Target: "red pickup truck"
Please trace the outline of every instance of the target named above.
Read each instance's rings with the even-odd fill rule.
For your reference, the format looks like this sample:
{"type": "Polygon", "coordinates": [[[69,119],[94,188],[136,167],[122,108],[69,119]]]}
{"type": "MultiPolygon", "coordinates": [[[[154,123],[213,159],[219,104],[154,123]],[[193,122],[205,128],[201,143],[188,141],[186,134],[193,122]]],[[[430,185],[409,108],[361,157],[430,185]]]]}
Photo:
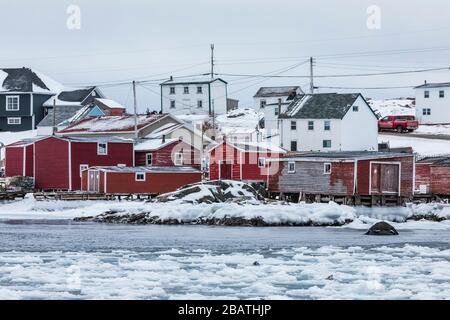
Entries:
{"type": "Polygon", "coordinates": [[[378,125],[379,131],[388,130],[395,130],[400,133],[408,132],[412,132],[417,129],[418,129],[419,125],[417,121],[414,116],[405,116],[400,115],[398,116],[387,116],[383,118],[378,121],[378,125]]]}

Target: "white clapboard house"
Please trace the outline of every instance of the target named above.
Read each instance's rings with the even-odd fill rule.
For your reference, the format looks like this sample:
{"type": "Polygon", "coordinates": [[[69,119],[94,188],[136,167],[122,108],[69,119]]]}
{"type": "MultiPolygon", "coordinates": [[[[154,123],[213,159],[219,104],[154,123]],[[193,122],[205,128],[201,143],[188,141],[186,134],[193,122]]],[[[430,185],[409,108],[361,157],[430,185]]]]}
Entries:
{"type": "Polygon", "coordinates": [[[416,116],[420,124],[450,124],[450,83],[426,83],[415,88],[416,94],[416,116]]]}
{"type": "Polygon", "coordinates": [[[323,94],[310,94],[298,95],[285,111],[280,113],[279,118],[281,147],[289,151],[378,151],[378,137],[377,116],[361,94],[347,94],[325,93],[323,94]]]}
{"type": "Polygon", "coordinates": [[[216,115],[225,114],[227,111],[227,82],[219,78],[199,77],[201,78],[191,78],[171,79],[160,84],[161,90],[161,112],[176,115],[203,114],[216,115]]]}

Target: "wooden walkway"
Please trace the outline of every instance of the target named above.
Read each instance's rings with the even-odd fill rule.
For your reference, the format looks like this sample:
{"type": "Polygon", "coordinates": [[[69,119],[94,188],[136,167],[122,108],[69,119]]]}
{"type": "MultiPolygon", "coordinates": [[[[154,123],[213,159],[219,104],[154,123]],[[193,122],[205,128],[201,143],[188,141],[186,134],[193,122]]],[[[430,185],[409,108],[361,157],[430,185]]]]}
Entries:
{"type": "Polygon", "coordinates": [[[0,191],[0,200],[14,200],[17,198],[18,198],[25,199],[23,198],[27,195],[26,194],[25,192],[16,192],[4,191],[0,191]]]}
{"type": "Polygon", "coordinates": [[[105,201],[122,200],[150,200],[157,195],[151,194],[112,194],[92,193],[70,192],[35,192],[33,195],[36,200],[40,201],[51,200],[74,201],[90,201],[101,200],[105,201]]]}

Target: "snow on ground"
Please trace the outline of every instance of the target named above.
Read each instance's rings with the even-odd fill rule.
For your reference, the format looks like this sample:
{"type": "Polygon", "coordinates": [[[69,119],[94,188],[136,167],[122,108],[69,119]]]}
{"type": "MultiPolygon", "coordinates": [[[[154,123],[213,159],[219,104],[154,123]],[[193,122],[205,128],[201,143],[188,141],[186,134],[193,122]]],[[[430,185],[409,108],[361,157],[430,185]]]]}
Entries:
{"type": "Polygon", "coordinates": [[[414,133],[421,134],[440,135],[450,135],[450,125],[420,125],[418,129],[414,133]]]}
{"type": "MultiPolygon", "coordinates": [[[[29,130],[31,131],[13,132],[0,132],[0,142],[4,144],[4,145],[8,145],[19,141],[25,139],[33,138],[37,136],[37,130],[29,130]]],[[[1,154],[1,159],[4,159],[4,149],[2,149],[1,154]]]]}
{"type": "Polygon", "coordinates": [[[185,248],[160,251],[152,249],[141,252],[127,250],[64,252],[21,252],[15,251],[3,252],[0,257],[0,298],[7,299],[242,299],[450,299],[450,249],[445,248],[410,245],[399,246],[345,247],[326,246],[322,247],[290,247],[266,251],[252,250],[241,252],[232,251],[224,253],[208,250],[196,250],[185,248]]]}
{"type": "Polygon", "coordinates": [[[407,207],[381,208],[371,208],[342,206],[334,203],[326,204],[264,204],[266,205],[228,203],[198,204],[181,203],[177,201],[165,203],[145,203],[137,201],[36,201],[30,194],[24,200],[18,200],[0,205],[0,219],[10,219],[14,220],[29,219],[40,220],[72,219],[78,217],[87,217],[100,215],[109,211],[113,211],[119,214],[129,214],[148,213],[152,216],[157,216],[163,220],[175,220],[187,222],[201,218],[212,219],[221,219],[227,217],[234,217],[250,219],[262,217],[268,224],[306,224],[310,223],[323,225],[342,224],[350,220],[355,221],[346,227],[360,229],[367,229],[376,222],[381,220],[396,222],[395,226],[401,230],[414,228],[437,229],[450,229],[450,220],[439,222],[420,221],[404,223],[414,215],[433,216],[450,219],[450,205],[437,204],[417,205],[407,207]]]}
{"type": "Polygon", "coordinates": [[[415,152],[425,156],[430,156],[443,154],[447,153],[450,149],[450,141],[444,140],[432,139],[416,138],[406,134],[402,136],[384,134],[379,136],[379,142],[389,142],[391,148],[412,147],[415,152]]]}
{"type": "Polygon", "coordinates": [[[368,102],[369,104],[375,112],[381,115],[381,117],[392,115],[411,115],[415,116],[415,110],[414,99],[389,99],[385,100],[369,100],[368,102]]]}

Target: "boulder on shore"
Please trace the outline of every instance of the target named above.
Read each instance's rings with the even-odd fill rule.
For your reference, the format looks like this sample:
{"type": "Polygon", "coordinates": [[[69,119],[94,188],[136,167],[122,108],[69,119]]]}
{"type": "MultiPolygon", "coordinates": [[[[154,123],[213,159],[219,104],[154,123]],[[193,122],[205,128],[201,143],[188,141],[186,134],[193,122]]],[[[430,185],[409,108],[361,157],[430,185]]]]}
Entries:
{"type": "Polygon", "coordinates": [[[383,221],[375,224],[367,231],[366,235],[389,236],[396,235],[398,235],[399,234],[395,228],[389,224],[383,221]]]}

